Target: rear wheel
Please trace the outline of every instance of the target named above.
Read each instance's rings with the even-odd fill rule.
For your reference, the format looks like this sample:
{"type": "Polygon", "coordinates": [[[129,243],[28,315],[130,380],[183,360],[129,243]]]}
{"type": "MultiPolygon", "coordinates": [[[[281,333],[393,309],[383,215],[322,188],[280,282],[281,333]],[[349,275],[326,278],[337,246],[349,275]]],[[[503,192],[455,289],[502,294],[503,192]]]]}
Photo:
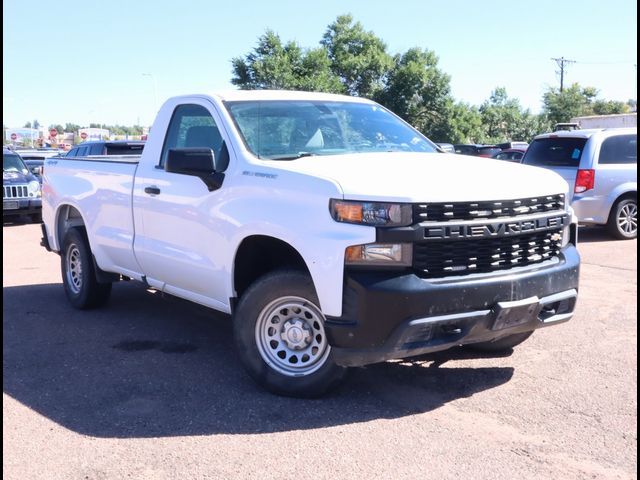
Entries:
{"type": "Polygon", "coordinates": [[[254,283],[241,298],[234,319],[234,335],[238,352],[245,367],[254,380],[270,391],[281,395],[301,397],[317,397],[337,385],[347,370],[335,364],[324,328],[325,318],[318,306],[318,301],[312,281],[306,273],[295,271],[277,271],[265,275],[254,283]]]}
{"type": "Polygon", "coordinates": [[[609,231],[615,238],[624,240],[637,238],[637,199],[627,198],[618,201],[613,207],[609,219],[607,226],[609,231]]]}
{"type": "Polygon", "coordinates": [[[99,283],[96,277],[94,264],[88,240],[84,231],[78,228],[70,228],[64,238],[61,259],[61,267],[64,289],[69,302],[77,309],[89,309],[99,307],[108,301],[112,287],[112,283],[99,283]]]}
{"type": "Polygon", "coordinates": [[[505,352],[522,343],[528,339],[533,334],[533,330],[532,331],[520,333],[507,336],[494,341],[469,344],[468,346],[473,349],[480,351],[494,353],[500,353],[505,352]]]}

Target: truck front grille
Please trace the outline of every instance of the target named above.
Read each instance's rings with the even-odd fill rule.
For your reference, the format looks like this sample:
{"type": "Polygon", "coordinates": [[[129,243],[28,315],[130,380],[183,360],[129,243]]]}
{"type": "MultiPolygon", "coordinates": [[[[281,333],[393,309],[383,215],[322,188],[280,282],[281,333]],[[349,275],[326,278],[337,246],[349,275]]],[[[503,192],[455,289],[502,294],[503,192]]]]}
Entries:
{"type": "Polygon", "coordinates": [[[12,185],[8,186],[3,186],[3,199],[12,199],[27,198],[29,197],[28,192],[27,185],[12,185]]]}
{"type": "Polygon", "coordinates": [[[512,200],[445,203],[427,203],[414,205],[414,223],[427,222],[441,222],[467,220],[486,218],[514,217],[554,211],[562,211],[566,208],[564,194],[544,196],[512,200]]]}
{"type": "Polygon", "coordinates": [[[423,278],[438,278],[475,273],[485,273],[538,263],[559,255],[562,242],[562,228],[539,232],[490,238],[455,240],[445,240],[414,244],[413,267],[417,275],[423,278]]]}

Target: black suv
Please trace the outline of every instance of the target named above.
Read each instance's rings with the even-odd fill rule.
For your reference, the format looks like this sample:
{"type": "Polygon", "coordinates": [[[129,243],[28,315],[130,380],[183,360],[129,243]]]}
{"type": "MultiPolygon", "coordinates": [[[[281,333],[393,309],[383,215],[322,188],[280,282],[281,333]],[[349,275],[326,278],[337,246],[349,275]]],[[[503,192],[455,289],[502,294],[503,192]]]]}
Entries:
{"type": "Polygon", "coordinates": [[[40,222],[42,206],[41,199],[41,188],[40,183],[36,177],[31,173],[20,156],[15,152],[3,147],[3,220],[7,217],[23,215],[27,215],[31,217],[33,221],[40,222]]]}
{"type": "Polygon", "coordinates": [[[139,155],[142,153],[145,143],[144,141],[87,141],[75,146],[66,155],[66,157],[73,157],[95,155],[139,155]]]}
{"type": "Polygon", "coordinates": [[[491,157],[498,153],[502,150],[500,147],[493,145],[467,144],[454,144],[455,153],[460,154],[475,156],[487,157],[491,157]]]}

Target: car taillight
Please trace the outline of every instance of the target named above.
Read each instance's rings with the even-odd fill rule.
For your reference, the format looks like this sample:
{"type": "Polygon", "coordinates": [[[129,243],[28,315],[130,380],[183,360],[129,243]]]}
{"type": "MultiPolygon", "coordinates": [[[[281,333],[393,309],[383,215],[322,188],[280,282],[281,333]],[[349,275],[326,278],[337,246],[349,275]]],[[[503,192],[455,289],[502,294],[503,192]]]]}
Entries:
{"type": "Polygon", "coordinates": [[[574,191],[576,193],[582,193],[589,190],[594,188],[595,180],[595,170],[591,169],[580,169],[577,173],[574,191]]]}

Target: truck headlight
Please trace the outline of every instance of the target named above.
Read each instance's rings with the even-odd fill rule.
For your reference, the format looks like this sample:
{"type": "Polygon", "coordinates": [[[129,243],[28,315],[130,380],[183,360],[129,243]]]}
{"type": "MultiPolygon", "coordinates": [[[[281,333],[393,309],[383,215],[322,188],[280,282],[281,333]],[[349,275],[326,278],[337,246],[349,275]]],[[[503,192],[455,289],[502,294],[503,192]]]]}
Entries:
{"type": "Polygon", "coordinates": [[[392,266],[411,266],[412,262],[412,251],[411,244],[364,244],[347,247],[345,254],[345,264],[350,265],[392,266]]]}
{"type": "Polygon", "coordinates": [[[330,209],[332,217],[339,222],[376,226],[407,226],[412,224],[412,208],[411,204],[398,204],[392,203],[370,202],[347,201],[332,199],[330,202],[330,209]]]}
{"type": "Polygon", "coordinates": [[[40,183],[37,181],[30,181],[27,186],[27,189],[30,197],[39,197],[41,196],[41,192],[40,183]]]}

